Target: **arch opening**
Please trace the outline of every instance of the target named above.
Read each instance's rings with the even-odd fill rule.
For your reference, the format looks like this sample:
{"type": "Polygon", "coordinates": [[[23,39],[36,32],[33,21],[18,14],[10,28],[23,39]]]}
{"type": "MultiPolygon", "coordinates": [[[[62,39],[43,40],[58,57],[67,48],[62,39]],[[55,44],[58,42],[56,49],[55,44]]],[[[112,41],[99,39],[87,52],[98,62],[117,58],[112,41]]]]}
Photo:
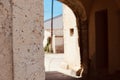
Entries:
{"type": "Polygon", "coordinates": [[[89,62],[89,56],[88,45],[89,47],[88,42],[88,23],[86,11],[82,3],[80,2],[82,1],[76,0],[74,2],[74,4],[72,0],[58,0],[61,2],[67,5],[73,12],[76,18],[76,26],[78,30],[78,37],[79,35],[78,40],[79,45],[80,49],[79,47],[80,51],[80,55],[81,61],[80,59],[82,69],[81,67],[81,76],[83,77],[87,77],[88,76],[88,72],[89,70],[88,69],[90,65],[89,62]]]}
{"type": "MultiPolygon", "coordinates": [[[[84,7],[80,1],[78,0],[74,1],[76,2],[74,4],[73,1],[69,0],[57,0],[64,4],[64,6],[67,6],[71,11],[75,18],[76,19],[72,19],[75,20],[75,25],[76,23],[75,27],[74,25],[75,29],[74,28],[70,28],[69,31],[71,38],[74,34],[76,28],[78,37],[75,39],[77,40],[72,43],[77,42],[77,44],[79,48],[76,49],[79,49],[79,55],[71,55],[72,58],[72,56],[76,56],[80,58],[77,60],[77,61],[79,65],[79,69],[78,66],[78,65],[76,66],[78,67],[72,68],[74,74],[78,76],[83,76],[85,75],[86,77],[88,66],[88,41],[87,43],[88,38],[87,40],[88,35],[86,34],[88,30],[86,29],[88,29],[87,26],[88,28],[87,23],[87,17],[84,7]],[[74,69],[76,68],[76,70],[74,69]],[[75,73],[74,71],[75,70],[75,73]]],[[[71,68],[68,66],[72,66],[69,64],[64,63],[63,62],[63,66],[67,68],[71,68]]],[[[69,63],[70,58],[70,56],[68,53],[67,55],[68,59],[68,63],[69,63]]],[[[75,63],[74,59],[72,62],[70,62],[73,66],[73,63],[75,63]]],[[[62,22],[65,23],[67,22],[64,22],[65,20],[62,22]]],[[[70,47],[69,50],[67,51],[70,51],[70,47]]],[[[70,14],[69,16],[71,16],[70,14]]],[[[66,61],[67,63],[67,60],[66,61]]]]}

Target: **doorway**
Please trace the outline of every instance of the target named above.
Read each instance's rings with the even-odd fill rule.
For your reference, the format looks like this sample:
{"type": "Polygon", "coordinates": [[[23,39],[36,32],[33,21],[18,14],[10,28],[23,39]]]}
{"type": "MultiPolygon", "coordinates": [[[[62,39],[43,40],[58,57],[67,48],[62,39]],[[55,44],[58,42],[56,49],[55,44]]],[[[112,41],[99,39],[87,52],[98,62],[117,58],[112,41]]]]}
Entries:
{"type": "Polygon", "coordinates": [[[100,72],[103,71],[101,72],[105,71],[106,72],[108,68],[108,17],[107,13],[108,15],[107,10],[100,10],[102,11],[97,11],[95,14],[95,19],[96,33],[96,66],[97,72],[100,72]]]}

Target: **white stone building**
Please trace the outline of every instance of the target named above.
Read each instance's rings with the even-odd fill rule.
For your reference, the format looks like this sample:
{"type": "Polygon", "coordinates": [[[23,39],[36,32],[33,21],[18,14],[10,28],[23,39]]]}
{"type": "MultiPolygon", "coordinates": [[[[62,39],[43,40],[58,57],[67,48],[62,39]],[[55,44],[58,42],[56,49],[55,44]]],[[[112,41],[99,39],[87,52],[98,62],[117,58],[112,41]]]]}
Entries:
{"type": "MultiPolygon", "coordinates": [[[[55,43],[54,41],[55,44],[53,46],[54,52],[59,53],[64,53],[64,43],[63,30],[63,15],[61,15],[63,14],[59,15],[53,18],[53,33],[55,36],[55,41],[54,39],[55,43]]],[[[47,19],[49,20],[44,21],[44,30],[50,32],[51,34],[51,19],[47,19]]]]}
{"type": "Polygon", "coordinates": [[[64,5],[63,6],[63,20],[64,30],[63,28],[64,32],[64,51],[65,57],[64,62],[65,60],[65,64],[64,68],[66,65],[66,70],[69,66],[69,70],[72,70],[76,72],[80,69],[81,69],[80,54],[80,48],[78,42],[78,31],[76,22],[76,18],[74,14],[70,8],[68,6],[64,5]]]}

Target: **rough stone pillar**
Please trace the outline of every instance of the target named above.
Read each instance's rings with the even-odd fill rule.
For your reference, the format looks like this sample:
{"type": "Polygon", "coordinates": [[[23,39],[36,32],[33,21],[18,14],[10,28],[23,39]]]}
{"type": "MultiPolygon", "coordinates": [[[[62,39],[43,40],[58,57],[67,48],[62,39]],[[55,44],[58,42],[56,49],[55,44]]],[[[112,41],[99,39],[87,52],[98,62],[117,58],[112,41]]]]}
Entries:
{"type": "Polygon", "coordinates": [[[45,76],[44,71],[44,59],[43,42],[43,3],[42,1],[44,0],[12,0],[13,10],[13,41],[14,59],[14,80],[44,80],[45,76]]]}
{"type": "Polygon", "coordinates": [[[0,0],[0,80],[13,80],[13,76],[12,72],[13,74],[13,70],[12,65],[13,65],[12,61],[13,63],[13,57],[12,59],[13,55],[12,40],[12,13],[11,4],[10,0],[0,0]]]}
{"type": "Polygon", "coordinates": [[[44,65],[44,60],[43,43],[43,4],[42,0],[0,0],[0,80],[45,80],[44,65]]]}

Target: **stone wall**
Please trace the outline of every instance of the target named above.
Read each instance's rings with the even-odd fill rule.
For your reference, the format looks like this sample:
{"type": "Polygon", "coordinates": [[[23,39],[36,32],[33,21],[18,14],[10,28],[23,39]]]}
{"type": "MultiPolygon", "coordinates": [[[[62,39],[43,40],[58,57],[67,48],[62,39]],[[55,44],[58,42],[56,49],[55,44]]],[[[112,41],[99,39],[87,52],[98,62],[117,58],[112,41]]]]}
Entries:
{"type": "Polygon", "coordinates": [[[94,66],[95,68],[96,64],[97,61],[95,61],[96,49],[96,33],[94,32],[96,32],[95,28],[96,30],[95,21],[95,14],[97,11],[106,10],[107,8],[108,14],[107,18],[108,16],[108,66],[109,70],[107,70],[111,73],[116,72],[114,71],[120,70],[120,57],[119,59],[120,55],[120,35],[119,37],[120,32],[119,29],[120,31],[119,17],[120,13],[119,12],[120,10],[118,6],[119,6],[119,3],[115,2],[119,0],[112,1],[114,0],[96,0],[93,4],[91,8],[91,10],[89,20],[89,46],[90,58],[92,62],[92,66],[94,66]]]}
{"type": "Polygon", "coordinates": [[[13,59],[12,61],[13,54],[13,52],[12,49],[13,51],[12,44],[12,16],[11,11],[12,13],[11,4],[10,0],[1,0],[0,3],[0,80],[13,80],[13,74],[12,76],[13,71],[12,66],[13,65],[12,63],[13,59]]]}
{"type": "Polygon", "coordinates": [[[44,59],[43,42],[43,5],[42,0],[13,0],[13,41],[14,59],[14,79],[17,80],[44,80],[44,59]]]}
{"type": "Polygon", "coordinates": [[[45,80],[44,65],[44,60],[43,41],[43,1],[41,0],[1,0],[0,3],[0,45],[0,62],[0,80],[45,80]]]}

